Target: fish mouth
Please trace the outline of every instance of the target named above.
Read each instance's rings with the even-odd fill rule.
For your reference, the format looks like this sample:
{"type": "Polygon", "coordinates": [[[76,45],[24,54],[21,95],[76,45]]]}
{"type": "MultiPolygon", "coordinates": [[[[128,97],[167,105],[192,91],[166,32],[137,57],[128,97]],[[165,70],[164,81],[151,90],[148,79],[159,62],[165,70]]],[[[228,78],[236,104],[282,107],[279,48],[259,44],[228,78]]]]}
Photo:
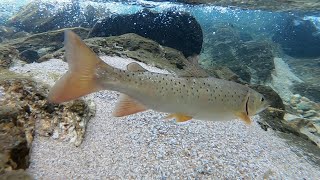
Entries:
{"type": "Polygon", "coordinates": [[[256,114],[257,114],[263,111],[269,107],[271,106],[271,101],[266,100],[262,106],[260,106],[262,107],[258,109],[256,114]]]}

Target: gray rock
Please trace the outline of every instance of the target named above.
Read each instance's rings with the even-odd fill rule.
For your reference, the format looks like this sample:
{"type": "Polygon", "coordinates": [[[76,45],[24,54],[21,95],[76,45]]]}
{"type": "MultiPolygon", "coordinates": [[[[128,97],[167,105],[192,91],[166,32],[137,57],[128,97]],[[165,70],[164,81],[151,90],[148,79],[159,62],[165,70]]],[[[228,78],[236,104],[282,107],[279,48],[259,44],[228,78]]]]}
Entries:
{"type": "Polygon", "coordinates": [[[312,108],[312,104],[310,104],[310,102],[305,101],[301,101],[297,104],[297,108],[301,110],[306,111],[310,110],[312,108]]]}
{"type": "Polygon", "coordinates": [[[22,60],[28,63],[32,63],[37,61],[40,57],[37,52],[37,51],[27,49],[27,50],[22,51],[19,55],[22,60]]]}

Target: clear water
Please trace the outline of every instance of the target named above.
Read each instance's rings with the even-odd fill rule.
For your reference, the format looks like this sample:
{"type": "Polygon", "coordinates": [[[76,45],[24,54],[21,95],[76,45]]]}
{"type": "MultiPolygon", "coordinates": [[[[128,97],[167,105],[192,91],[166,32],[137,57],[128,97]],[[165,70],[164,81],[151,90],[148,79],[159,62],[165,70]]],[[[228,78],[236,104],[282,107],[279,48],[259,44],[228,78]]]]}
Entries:
{"type": "MultiPolygon", "coordinates": [[[[294,152],[312,164],[320,167],[320,73],[320,12],[314,11],[285,11],[259,10],[259,7],[251,7],[251,9],[242,9],[238,7],[222,7],[205,4],[199,5],[189,5],[181,3],[169,2],[145,1],[141,0],[124,2],[112,1],[96,1],[46,0],[37,1],[37,7],[33,10],[41,13],[31,15],[32,22],[41,20],[39,24],[28,26],[27,22],[20,19],[29,17],[19,15],[29,3],[36,2],[31,0],[0,0],[0,47],[4,47],[12,42],[19,42],[19,38],[27,38],[37,34],[65,28],[82,27],[90,29],[96,24],[92,21],[99,23],[106,18],[127,14],[135,14],[145,9],[160,13],[172,11],[171,17],[160,17],[167,20],[161,23],[169,25],[175,22],[174,18],[186,12],[198,22],[202,31],[202,44],[198,63],[204,68],[228,67],[247,84],[258,84],[270,87],[280,95],[286,109],[285,113],[296,117],[286,119],[286,123],[295,128],[296,134],[300,134],[299,138],[286,131],[278,136],[285,140],[294,152]],[[42,27],[41,21],[59,16],[62,12],[68,15],[64,23],[62,18],[55,24],[49,23],[42,27]],[[98,10],[97,16],[88,15],[88,7],[98,10]],[[305,133],[301,133],[300,129],[307,129],[305,133]],[[280,58],[282,61],[275,61],[274,58],[280,58]],[[66,8],[73,7],[77,4],[76,8],[66,8]]],[[[40,48],[31,43],[31,45],[17,49],[19,54],[29,49],[37,52],[38,59],[47,53],[51,47],[40,48]]],[[[0,57],[10,59],[11,56],[5,56],[8,52],[1,48],[0,57]]],[[[11,65],[11,67],[19,65],[21,59],[17,57],[11,65]]],[[[0,101],[5,97],[4,89],[0,87],[0,101]]],[[[184,23],[184,27],[181,27],[181,31],[192,27],[188,27],[188,23],[184,23]]],[[[163,45],[170,40],[164,39],[157,42],[163,45]]],[[[182,45],[178,42],[173,42],[173,47],[182,45]]],[[[148,13],[142,13],[141,17],[148,16],[148,13]]],[[[193,20],[189,17],[189,23],[192,24],[193,20]]],[[[178,33],[180,29],[175,29],[174,33],[178,33]]],[[[35,61],[30,63],[40,63],[36,59],[35,61]]],[[[271,129],[278,129],[271,125],[271,129]]],[[[144,34],[148,37],[148,31],[144,34]]],[[[169,15],[165,13],[161,16],[169,15]]],[[[0,72],[9,67],[0,70],[0,72]]],[[[135,24],[140,22],[132,22],[135,24]]]]}

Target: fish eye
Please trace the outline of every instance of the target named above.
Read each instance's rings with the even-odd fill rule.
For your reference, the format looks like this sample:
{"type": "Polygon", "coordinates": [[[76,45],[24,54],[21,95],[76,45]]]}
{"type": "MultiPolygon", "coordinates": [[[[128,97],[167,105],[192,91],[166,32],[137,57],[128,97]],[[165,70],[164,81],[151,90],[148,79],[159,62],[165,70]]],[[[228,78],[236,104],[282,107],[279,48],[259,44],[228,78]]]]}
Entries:
{"type": "Polygon", "coordinates": [[[263,96],[261,99],[261,102],[265,101],[264,100],[263,96]]]}

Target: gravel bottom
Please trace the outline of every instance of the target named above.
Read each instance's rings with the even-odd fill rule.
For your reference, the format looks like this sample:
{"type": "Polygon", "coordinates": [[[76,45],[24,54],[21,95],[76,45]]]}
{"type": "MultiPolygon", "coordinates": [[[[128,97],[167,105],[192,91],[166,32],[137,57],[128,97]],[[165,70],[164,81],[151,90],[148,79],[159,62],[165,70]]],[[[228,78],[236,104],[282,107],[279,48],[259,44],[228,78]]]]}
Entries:
{"type": "MultiPolygon", "coordinates": [[[[31,153],[31,163],[28,171],[37,179],[173,179],[316,179],[320,177],[320,168],[294,153],[284,139],[279,138],[273,131],[264,131],[255,122],[252,126],[247,126],[238,120],[223,122],[211,122],[192,120],[185,123],[177,123],[173,120],[167,121],[163,119],[165,114],[152,111],[148,111],[121,118],[112,117],[111,113],[118,96],[116,92],[103,91],[87,96],[97,103],[97,114],[88,124],[86,136],[79,148],[69,143],[35,135],[31,153]]],[[[59,71],[59,69],[54,70],[52,65],[62,63],[53,61],[39,64],[33,64],[17,67],[13,71],[25,73],[35,70],[36,79],[45,79],[45,71],[59,71]]],[[[127,60],[120,60],[123,58],[116,58],[113,65],[119,67],[125,67],[127,60]]],[[[60,65],[56,67],[64,69],[65,65],[60,65]]],[[[254,116],[253,121],[257,120],[260,116],[254,116]]]]}

